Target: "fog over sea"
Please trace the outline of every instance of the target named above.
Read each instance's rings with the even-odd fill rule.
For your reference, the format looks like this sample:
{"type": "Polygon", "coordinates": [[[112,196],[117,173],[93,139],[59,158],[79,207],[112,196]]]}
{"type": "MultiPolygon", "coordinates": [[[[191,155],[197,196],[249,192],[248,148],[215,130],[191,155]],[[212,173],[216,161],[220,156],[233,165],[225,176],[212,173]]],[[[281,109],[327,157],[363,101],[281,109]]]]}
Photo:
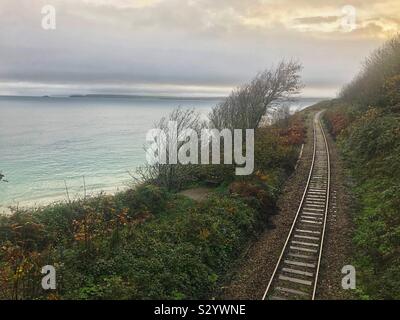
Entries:
{"type": "MultiPolygon", "coordinates": [[[[146,134],[162,116],[166,116],[171,110],[178,106],[195,108],[205,115],[221,99],[215,98],[168,98],[146,97],[91,97],[58,98],[40,97],[0,97],[0,171],[5,175],[6,183],[0,183],[0,213],[6,212],[7,206],[37,206],[56,201],[63,201],[67,198],[65,184],[67,184],[70,198],[75,199],[83,196],[83,176],[85,177],[86,191],[89,195],[103,191],[112,193],[125,188],[133,182],[129,172],[134,173],[136,168],[145,163],[145,153],[143,149],[146,134]]],[[[313,104],[322,99],[318,98],[303,98],[292,104],[292,109],[300,109],[313,104]]]]}

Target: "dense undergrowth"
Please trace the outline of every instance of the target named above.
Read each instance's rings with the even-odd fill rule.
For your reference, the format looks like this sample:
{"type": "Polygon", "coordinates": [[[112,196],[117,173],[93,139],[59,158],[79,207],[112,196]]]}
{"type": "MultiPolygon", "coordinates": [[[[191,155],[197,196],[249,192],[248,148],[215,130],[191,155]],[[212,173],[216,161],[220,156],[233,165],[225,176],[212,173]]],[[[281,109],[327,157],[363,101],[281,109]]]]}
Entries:
{"type": "Polygon", "coordinates": [[[255,152],[256,167],[253,176],[238,178],[232,174],[233,169],[220,166],[193,167],[191,184],[212,181],[219,186],[211,197],[202,202],[195,202],[178,194],[149,183],[144,183],[133,189],[112,196],[103,195],[71,202],[55,204],[34,210],[15,209],[13,215],[0,217],[0,299],[189,299],[210,298],[233,261],[237,259],[246,244],[265,227],[269,216],[274,212],[275,202],[285,179],[293,170],[305,132],[302,115],[294,115],[288,123],[257,130],[255,152]],[[57,272],[57,290],[44,291],[41,287],[41,268],[46,265],[53,265],[57,272]]]}
{"type": "Polygon", "coordinates": [[[337,140],[355,185],[354,193],[358,201],[354,214],[355,231],[354,240],[356,248],[355,259],[359,291],[362,297],[376,299],[400,299],[400,137],[400,37],[397,37],[375,52],[367,61],[364,69],[354,81],[345,88],[340,99],[329,102],[329,109],[325,117],[328,127],[337,140]]]}

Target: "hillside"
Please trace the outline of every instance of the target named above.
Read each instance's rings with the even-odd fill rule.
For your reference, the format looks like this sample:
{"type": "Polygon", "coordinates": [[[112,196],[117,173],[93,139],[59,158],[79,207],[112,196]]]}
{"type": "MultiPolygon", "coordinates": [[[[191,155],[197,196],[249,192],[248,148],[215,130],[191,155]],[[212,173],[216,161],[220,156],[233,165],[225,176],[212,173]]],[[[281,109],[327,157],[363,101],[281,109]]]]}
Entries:
{"type": "Polygon", "coordinates": [[[356,249],[354,260],[357,272],[359,297],[377,299],[399,299],[400,271],[400,109],[400,36],[397,36],[367,58],[361,72],[351,83],[344,87],[339,99],[324,103],[323,107],[328,109],[325,116],[326,124],[331,133],[335,137],[343,158],[347,166],[349,178],[356,201],[352,209],[355,227],[354,242],[356,249]]]}

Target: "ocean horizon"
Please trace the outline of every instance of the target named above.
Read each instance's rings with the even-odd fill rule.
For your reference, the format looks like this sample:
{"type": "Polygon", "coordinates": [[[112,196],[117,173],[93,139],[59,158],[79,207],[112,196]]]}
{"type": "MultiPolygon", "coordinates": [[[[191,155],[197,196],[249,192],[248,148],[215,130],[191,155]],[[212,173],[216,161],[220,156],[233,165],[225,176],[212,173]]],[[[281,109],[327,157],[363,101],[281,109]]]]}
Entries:
{"type": "MultiPolygon", "coordinates": [[[[8,213],[8,206],[35,207],[55,202],[68,200],[67,191],[71,200],[83,197],[86,189],[86,195],[95,195],[101,192],[112,193],[124,190],[133,184],[132,176],[138,167],[145,163],[145,153],[143,147],[147,131],[153,128],[157,121],[177,107],[194,108],[205,116],[223,97],[122,96],[102,95],[87,95],[68,97],[22,97],[0,96],[0,169],[8,182],[0,183],[0,213],[8,213]]],[[[291,110],[299,110],[323,100],[323,98],[300,98],[291,104],[291,110]]]]}

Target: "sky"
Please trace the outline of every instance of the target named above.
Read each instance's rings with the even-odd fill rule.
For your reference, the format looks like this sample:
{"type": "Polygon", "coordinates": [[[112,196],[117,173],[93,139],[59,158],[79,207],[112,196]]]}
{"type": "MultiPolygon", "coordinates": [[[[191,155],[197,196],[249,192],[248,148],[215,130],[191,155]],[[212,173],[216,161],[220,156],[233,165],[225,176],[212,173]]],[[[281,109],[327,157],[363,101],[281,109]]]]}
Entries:
{"type": "Polygon", "coordinates": [[[302,76],[305,86],[302,96],[317,97],[335,96],[342,85],[351,80],[360,68],[363,60],[370,52],[398,32],[400,24],[400,0],[377,1],[363,0],[346,1],[332,0],[101,0],[0,0],[0,95],[63,95],[97,93],[120,94],[145,94],[215,96],[226,95],[233,88],[248,81],[258,72],[277,64],[282,59],[295,59],[303,64],[302,76]],[[48,30],[42,27],[42,20],[48,17],[41,12],[44,5],[52,5],[55,9],[56,28],[48,30]]]}

